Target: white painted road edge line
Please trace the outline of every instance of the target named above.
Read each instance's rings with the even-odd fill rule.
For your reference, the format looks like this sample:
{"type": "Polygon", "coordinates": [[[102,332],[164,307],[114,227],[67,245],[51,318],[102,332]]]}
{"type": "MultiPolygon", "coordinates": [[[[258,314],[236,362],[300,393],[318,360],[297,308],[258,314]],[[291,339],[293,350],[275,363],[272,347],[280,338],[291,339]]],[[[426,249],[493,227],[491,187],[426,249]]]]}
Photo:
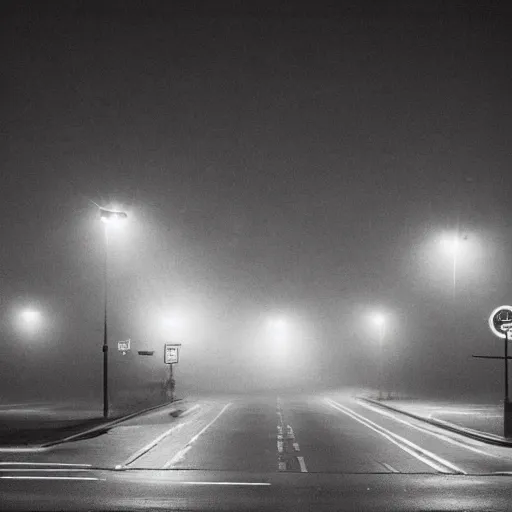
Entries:
{"type": "Polygon", "coordinates": [[[164,468],[167,468],[167,464],[171,462],[173,463],[171,464],[177,464],[175,463],[179,462],[184,459],[187,452],[191,449],[192,445],[187,445],[189,446],[186,446],[175,454],[171,461],[170,461],[164,465],[164,468]]]}
{"type": "Polygon", "coordinates": [[[326,398],[325,400],[327,404],[351,417],[362,424],[381,435],[400,448],[437,471],[441,473],[450,473],[455,472],[461,474],[467,474],[463,470],[429,451],[424,449],[408,440],[390,431],[346,407],[330,399],[326,398]]]}
{"type": "Polygon", "coordinates": [[[46,467],[55,466],[78,467],[88,468],[93,466],[90,464],[59,463],[47,462],[21,462],[9,461],[7,462],[0,462],[0,466],[22,465],[39,466],[48,466],[46,467]]]}
{"type": "Polygon", "coordinates": [[[0,476],[0,479],[21,480],[68,480],[91,481],[104,481],[107,479],[103,479],[92,477],[64,477],[42,476],[0,476]]]}
{"type": "Polygon", "coordinates": [[[181,423],[172,427],[143,447],[133,454],[121,464],[115,466],[115,469],[121,469],[129,465],[156,446],[160,442],[164,439],[174,431],[179,429],[186,425],[186,423],[181,423]]]}
{"type": "Polygon", "coordinates": [[[496,455],[465,444],[441,433],[435,432],[409,422],[386,410],[368,404],[361,400],[357,400],[358,404],[368,409],[390,418],[398,422],[406,425],[420,431],[436,437],[451,444],[462,447],[473,452],[493,458],[502,458],[498,455],[496,455]]]}
{"type": "Polygon", "coordinates": [[[6,448],[0,448],[0,453],[39,453],[46,452],[50,451],[50,447],[8,447],[6,448]]]}
{"type": "Polygon", "coordinates": [[[187,481],[183,482],[173,482],[173,484],[184,485],[216,485],[237,486],[271,486],[271,483],[255,482],[204,482],[187,481]]]}
{"type": "Polygon", "coordinates": [[[296,458],[298,459],[299,465],[302,473],[308,472],[306,466],[304,459],[304,457],[300,456],[296,458]]]}
{"type": "Polygon", "coordinates": [[[87,468],[82,469],[74,468],[34,468],[8,468],[4,469],[4,470],[0,468],[0,472],[24,472],[28,473],[33,472],[45,472],[49,473],[60,472],[88,472],[91,471],[87,468]]]}
{"type": "Polygon", "coordinates": [[[181,414],[177,417],[180,418],[182,418],[187,416],[193,411],[196,409],[201,407],[200,404],[197,404],[192,407],[186,410],[181,414]]]}
{"type": "Polygon", "coordinates": [[[397,470],[389,464],[384,462],[380,463],[387,469],[391,472],[394,473],[399,473],[399,471],[397,470]]]}
{"type": "Polygon", "coordinates": [[[232,403],[227,403],[222,409],[216,417],[209,423],[198,433],[190,439],[183,449],[178,452],[174,457],[165,464],[164,463],[163,469],[167,469],[175,463],[183,458],[186,452],[190,449],[192,444],[210,427],[214,424],[217,419],[223,414],[232,403]]]}

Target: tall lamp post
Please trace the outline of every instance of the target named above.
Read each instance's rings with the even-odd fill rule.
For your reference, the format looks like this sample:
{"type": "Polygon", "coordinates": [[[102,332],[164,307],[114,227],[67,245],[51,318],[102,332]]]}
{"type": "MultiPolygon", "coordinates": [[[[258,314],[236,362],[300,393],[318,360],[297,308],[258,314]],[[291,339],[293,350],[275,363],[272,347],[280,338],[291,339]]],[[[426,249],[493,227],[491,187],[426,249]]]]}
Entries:
{"type": "Polygon", "coordinates": [[[379,344],[379,401],[383,398],[384,377],[383,362],[383,348],[385,328],[385,316],[381,313],[376,313],[373,317],[373,322],[378,327],[379,344]]]}
{"type": "Polygon", "coordinates": [[[453,298],[455,299],[456,295],[457,275],[457,270],[458,256],[460,248],[460,242],[458,234],[456,234],[451,236],[447,236],[442,239],[442,243],[445,249],[449,254],[452,258],[452,282],[453,298]]]}
{"type": "Polygon", "coordinates": [[[108,290],[108,230],[109,226],[121,222],[127,218],[127,213],[120,211],[115,211],[106,209],[100,207],[100,220],[104,223],[105,243],[104,274],[104,333],[102,350],[103,352],[103,417],[108,418],[109,411],[108,388],[108,341],[107,318],[108,290]]]}

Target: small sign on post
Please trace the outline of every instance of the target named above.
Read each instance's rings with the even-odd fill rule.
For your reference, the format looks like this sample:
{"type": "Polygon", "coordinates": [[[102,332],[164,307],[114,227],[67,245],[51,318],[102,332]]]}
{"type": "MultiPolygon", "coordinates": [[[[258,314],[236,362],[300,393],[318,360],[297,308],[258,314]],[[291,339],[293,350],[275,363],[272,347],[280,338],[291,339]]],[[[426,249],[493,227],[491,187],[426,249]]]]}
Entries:
{"type": "Polygon", "coordinates": [[[118,351],[123,352],[123,355],[125,355],[127,351],[129,351],[131,347],[131,339],[129,339],[125,341],[118,341],[118,351]]]}
{"type": "Polygon", "coordinates": [[[164,346],[164,364],[177,364],[179,361],[179,348],[182,344],[176,344],[166,343],[164,346]]]}
{"type": "Polygon", "coordinates": [[[167,390],[168,396],[171,402],[174,401],[175,391],[175,382],[173,374],[173,365],[179,363],[179,349],[181,346],[181,344],[166,343],[164,346],[164,363],[169,365],[169,378],[167,382],[167,390]]]}

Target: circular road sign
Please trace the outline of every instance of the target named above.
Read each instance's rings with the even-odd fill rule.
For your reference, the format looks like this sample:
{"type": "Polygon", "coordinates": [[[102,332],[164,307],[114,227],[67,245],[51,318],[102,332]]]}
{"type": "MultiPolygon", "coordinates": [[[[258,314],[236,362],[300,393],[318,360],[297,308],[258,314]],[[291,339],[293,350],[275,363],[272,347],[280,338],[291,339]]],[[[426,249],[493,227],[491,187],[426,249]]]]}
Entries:
{"type": "Polygon", "coordinates": [[[507,331],[512,330],[512,307],[504,305],[497,308],[492,312],[489,318],[489,325],[492,332],[497,336],[503,339],[507,338],[507,331]]]}

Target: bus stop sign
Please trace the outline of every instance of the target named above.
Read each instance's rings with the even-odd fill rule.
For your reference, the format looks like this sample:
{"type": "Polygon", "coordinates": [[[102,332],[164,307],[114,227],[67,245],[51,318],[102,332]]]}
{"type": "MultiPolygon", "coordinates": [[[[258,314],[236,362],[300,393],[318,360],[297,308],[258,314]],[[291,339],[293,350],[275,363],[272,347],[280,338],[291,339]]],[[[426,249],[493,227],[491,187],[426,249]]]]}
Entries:
{"type": "Polygon", "coordinates": [[[497,308],[492,312],[489,318],[489,326],[492,332],[498,337],[503,339],[507,338],[509,341],[511,336],[509,333],[512,329],[512,307],[504,305],[497,308]]]}
{"type": "Polygon", "coordinates": [[[182,344],[174,344],[166,343],[164,347],[164,363],[167,364],[174,364],[178,363],[179,357],[179,348],[182,344]]]}

